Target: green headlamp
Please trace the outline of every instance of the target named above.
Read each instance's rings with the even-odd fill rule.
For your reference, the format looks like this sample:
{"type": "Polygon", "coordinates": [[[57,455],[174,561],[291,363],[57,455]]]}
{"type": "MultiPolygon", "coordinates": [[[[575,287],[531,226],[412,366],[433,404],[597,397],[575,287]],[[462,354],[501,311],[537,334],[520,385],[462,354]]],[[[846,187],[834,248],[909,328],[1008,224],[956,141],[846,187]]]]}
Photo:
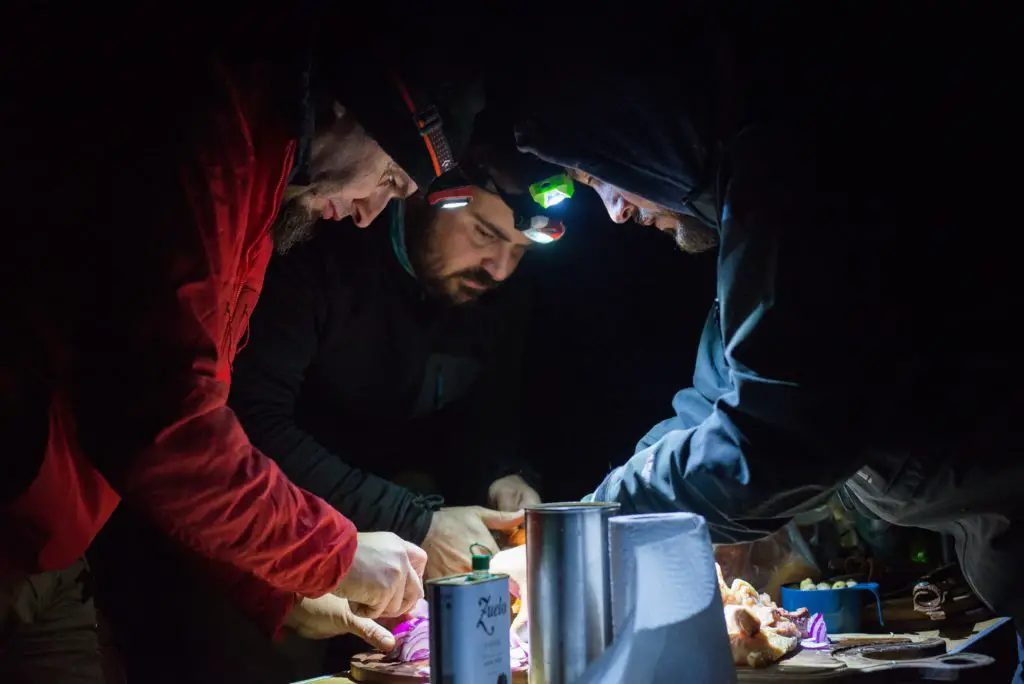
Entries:
{"type": "Polygon", "coordinates": [[[574,185],[572,180],[566,173],[561,173],[532,184],[528,187],[528,191],[536,203],[545,209],[552,207],[573,196],[574,192],[574,185]]]}

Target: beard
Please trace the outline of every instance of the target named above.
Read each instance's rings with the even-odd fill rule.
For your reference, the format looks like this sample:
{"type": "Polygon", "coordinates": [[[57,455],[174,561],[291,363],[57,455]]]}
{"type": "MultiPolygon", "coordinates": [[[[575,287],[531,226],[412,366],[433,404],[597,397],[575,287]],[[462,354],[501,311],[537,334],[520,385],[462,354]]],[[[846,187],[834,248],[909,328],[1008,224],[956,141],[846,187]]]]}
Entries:
{"type": "Polygon", "coordinates": [[[309,240],[315,235],[317,223],[321,216],[305,206],[297,199],[292,198],[284,203],[276,216],[271,228],[271,235],[275,249],[280,254],[285,254],[296,245],[309,240]]]}
{"type": "Polygon", "coordinates": [[[480,268],[474,268],[443,275],[435,271],[425,271],[417,270],[417,276],[428,297],[433,300],[449,307],[462,307],[474,304],[485,294],[498,286],[498,282],[493,280],[485,270],[480,268]],[[482,286],[483,290],[466,285],[466,281],[482,286]]]}
{"type": "Polygon", "coordinates": [[[638,208],[633,220],[642,225],[653,225],[658,218],[669,218],[677,224],[673,231],[665,231],[671,233],[677,245],[682,251],[692,254],[698,254],[709,250],[717,246],[719,241],[717,232],[703,223],[698,219],[665,209],[655,212],[642,208],[638,208]]]}
{"type": "Polygon", "coordinates": [[[493,279],[485,269],[478,267],[447,273],[443,259],[432,246],[431,238],[437,229],[436,224],[426,215],[414,210],[407,211],[406,232],[406,248],[409,259],[420,285],[429,299],[446,307],[461,307],[474,304],[485,294],[498,286],[500,282],[493,279]],[[477,284],[480,288],[470,287],[467,282],[477,284]]]}

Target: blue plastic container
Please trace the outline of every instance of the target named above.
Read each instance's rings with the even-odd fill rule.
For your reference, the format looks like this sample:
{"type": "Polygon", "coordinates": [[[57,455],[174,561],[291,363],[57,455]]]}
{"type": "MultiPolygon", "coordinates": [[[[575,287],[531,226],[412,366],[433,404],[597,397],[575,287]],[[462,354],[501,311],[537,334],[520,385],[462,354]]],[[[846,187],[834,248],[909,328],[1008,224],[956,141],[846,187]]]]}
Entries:
{"type": "Polygon", "coordinates": [[[868,591],[873,595],[878,607],[879,624],[883,624],[877,583],[864,583],[841,589],[803,590],[781,587],[781,606],[788,611],[794,611],[805,606],[811,615],[818,613],[822,614],[829,634],[859,632],[861,625],[861,591],[868,591]]]}

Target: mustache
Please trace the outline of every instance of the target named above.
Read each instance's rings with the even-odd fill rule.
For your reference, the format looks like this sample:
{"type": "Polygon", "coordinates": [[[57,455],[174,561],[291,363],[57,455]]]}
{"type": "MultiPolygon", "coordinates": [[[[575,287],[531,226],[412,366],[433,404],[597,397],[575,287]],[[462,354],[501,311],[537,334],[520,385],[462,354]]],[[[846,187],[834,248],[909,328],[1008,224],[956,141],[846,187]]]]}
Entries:
{"type": "Polygon", "coordinates": [[[639,225],[646,225],[653,224],[653,222],[656,217],[655,213],[643,207],[637,207],[632,220],[639,225]]]}
{"type": "Polygon", "coordinates": [[[500,285],[500,281],[495,280],[484,268],[473,268],[457,272],[451,277],[465,279],[488,289],[492,289],[500,285]]]}

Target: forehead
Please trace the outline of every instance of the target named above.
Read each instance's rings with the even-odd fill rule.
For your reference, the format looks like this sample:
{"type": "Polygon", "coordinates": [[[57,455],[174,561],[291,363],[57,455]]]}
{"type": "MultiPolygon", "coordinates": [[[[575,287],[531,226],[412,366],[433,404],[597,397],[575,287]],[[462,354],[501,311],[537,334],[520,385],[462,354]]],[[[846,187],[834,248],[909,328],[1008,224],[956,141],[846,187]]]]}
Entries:
{"type": "Polygon", "coordinates": [[[472,187],[473,201],[463,210],[467,219],[479,221],[489,230],[498,232],[500,237],[515,245],[528,246],[533,244],[522,232],[515,228],[515,219],[513,210],[502,200],[500,196],[478,187],[472,187]]]}
{"type": "Polygon", "coordinates": [[[570,167],[565,167],[565,171],[574,181],[590,186],[593,184],[594,178],[582,170],[570,167]]]}

